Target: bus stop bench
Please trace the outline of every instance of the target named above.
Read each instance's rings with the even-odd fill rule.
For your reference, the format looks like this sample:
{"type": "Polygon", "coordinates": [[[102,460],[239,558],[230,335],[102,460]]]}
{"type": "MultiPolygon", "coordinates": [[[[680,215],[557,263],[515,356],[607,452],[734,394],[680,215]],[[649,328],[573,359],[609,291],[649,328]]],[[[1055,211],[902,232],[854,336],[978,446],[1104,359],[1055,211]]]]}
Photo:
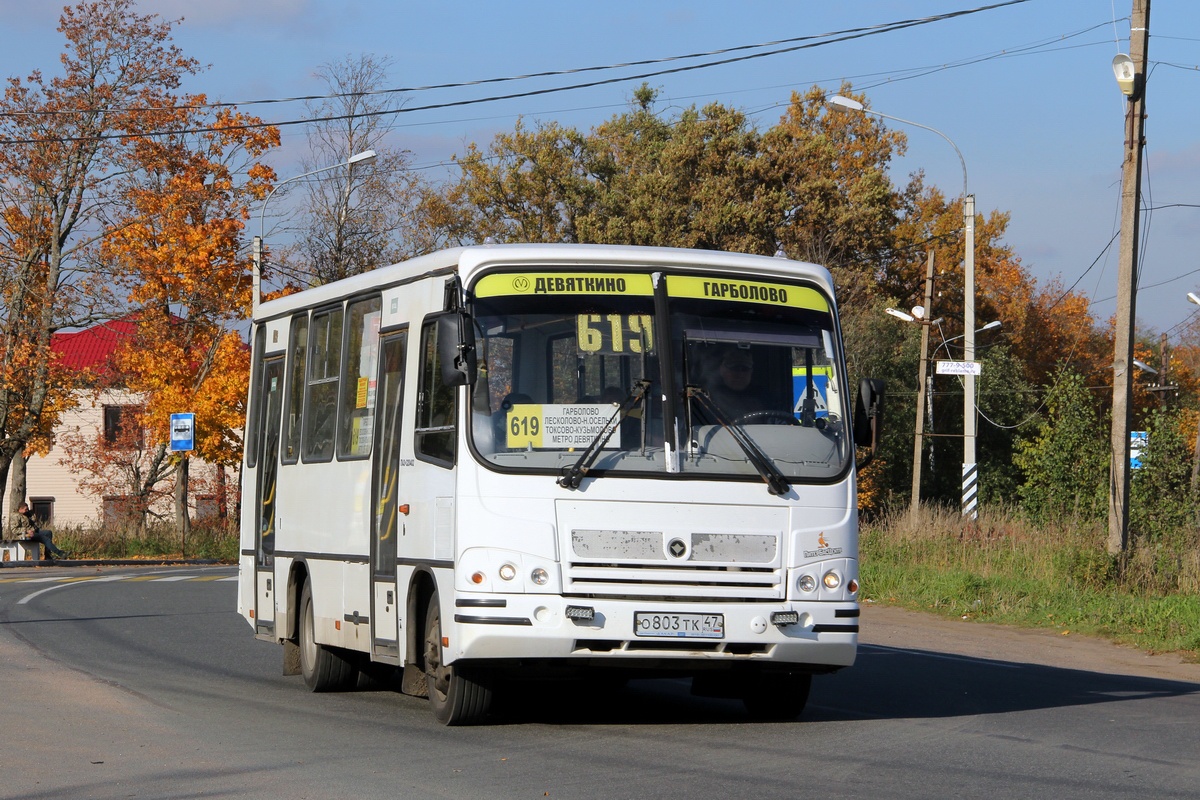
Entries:
{"type": "Polygon", "coordinates": [[[6,539],[0,539],[0,562],[14,562],[40,561],[41,545],[36,541],[24,539],[6,539]]]}

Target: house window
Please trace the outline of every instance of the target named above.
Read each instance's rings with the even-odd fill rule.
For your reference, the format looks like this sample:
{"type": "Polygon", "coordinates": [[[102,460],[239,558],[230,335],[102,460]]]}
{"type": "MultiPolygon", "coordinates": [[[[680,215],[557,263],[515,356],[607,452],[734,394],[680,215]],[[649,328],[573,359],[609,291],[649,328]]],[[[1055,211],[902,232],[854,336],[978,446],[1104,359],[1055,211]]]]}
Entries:
{"type": "Polygon", "coordinates": [[[217,495],[213,494],[197,495],[195,498],[196,516],[197,520],[204,520],[217,518],[219,514],[219,507],[217,495]]]}
{"type": "Polygon", "coordinates": [[[115,447],[141,448],[143,444],[143,432],[140,422],[141,407],[132,405],[105,405],[103,409],[104,423],[104,444],[115,447]]]}
{"type": "Polygon", "coordinates": [[[33,512],[33,516],[40,527],[52,527],[53,523],[54,497],[30,497],[30,506],[33,512]]]}
{"type": "Polygon", "coordinates": [[[134,498],[129,496],[105,496],[103,500],[103,520],[105,525],[118,525],[135,520],[137,515],[134,498]]]}

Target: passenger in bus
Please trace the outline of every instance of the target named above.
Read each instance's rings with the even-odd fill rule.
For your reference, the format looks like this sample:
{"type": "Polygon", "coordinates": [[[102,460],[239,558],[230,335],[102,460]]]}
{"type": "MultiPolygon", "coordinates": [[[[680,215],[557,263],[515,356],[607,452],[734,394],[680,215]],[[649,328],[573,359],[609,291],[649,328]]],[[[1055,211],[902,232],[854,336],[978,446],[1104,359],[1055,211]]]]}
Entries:
{"type": "Polygon", "coordinates": [[[605,387],[602,391],[600,397],[600,402],[618,404],[622,402],[626,397],[628,393],[624,389],[619,386],[610,385],[605,387]]]}
{"type": "Polygon", "coordinates": [[[716,368],[710,376],[707,388],[710,398],[727,420],[732,422],[746,414],[767,409],[767,404],[753,386],[754,368],[753,356],[749,350],[733,346],[729,346],[720,351],[716,359],[716,368]]]}

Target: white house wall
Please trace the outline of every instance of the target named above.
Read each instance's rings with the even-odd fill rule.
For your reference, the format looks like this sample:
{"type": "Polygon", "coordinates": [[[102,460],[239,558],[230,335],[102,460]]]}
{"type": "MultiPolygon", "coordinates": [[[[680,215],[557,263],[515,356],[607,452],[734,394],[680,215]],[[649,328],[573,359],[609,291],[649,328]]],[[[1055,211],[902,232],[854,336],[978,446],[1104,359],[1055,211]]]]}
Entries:
{"type": "MultiPolygon", "coordinates": [[[[82,395],[78,406],[63,413],[61,421],[55,433],[56,442],[46,456],[34,455],[27,461],[27,498],[53,498],[53,526],[99,525],[103,519],[103,496],[82,491],[79,485],[80,474],[72,472],[68,465],[68,455],[60,444],[63,435],[77,431],[93,437],[100,435],[103,424],[103,407],[107,405],[137,405],[137,396],[127,392],[109,391],[97,398],[90,392],[82,395]]],[[[191,481],[213,477],[215,468],[197,459],[193,459],[189,466],[191,481]]],[[[154,511],[170,519],[173,512],[173,502],[169,497],[155,505],[154,511]]],[[[227,478],[231,514],[232,504],[236,491],[236,478],[227,478]]],[[[195,494],[188,499],[194,516],[195,510],[195,494]]]]}

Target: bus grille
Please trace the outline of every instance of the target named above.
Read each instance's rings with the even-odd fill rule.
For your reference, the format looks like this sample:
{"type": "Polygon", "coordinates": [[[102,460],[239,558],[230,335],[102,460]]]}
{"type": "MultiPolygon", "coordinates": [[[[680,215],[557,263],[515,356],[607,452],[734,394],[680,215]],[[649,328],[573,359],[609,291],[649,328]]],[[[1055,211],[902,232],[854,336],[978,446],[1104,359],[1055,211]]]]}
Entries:
{"type": "Polygon", "coordinates": [[[576,529],[571,531],[570,558],[565,562],[564,595],[576,597],[633,598],[669,601],[732,600],[777,600],[785,597],[785,571],[780,567],[779,535],[762,533],[717,533],[665,534],[659,531],[627,531],[576,529]]]}

